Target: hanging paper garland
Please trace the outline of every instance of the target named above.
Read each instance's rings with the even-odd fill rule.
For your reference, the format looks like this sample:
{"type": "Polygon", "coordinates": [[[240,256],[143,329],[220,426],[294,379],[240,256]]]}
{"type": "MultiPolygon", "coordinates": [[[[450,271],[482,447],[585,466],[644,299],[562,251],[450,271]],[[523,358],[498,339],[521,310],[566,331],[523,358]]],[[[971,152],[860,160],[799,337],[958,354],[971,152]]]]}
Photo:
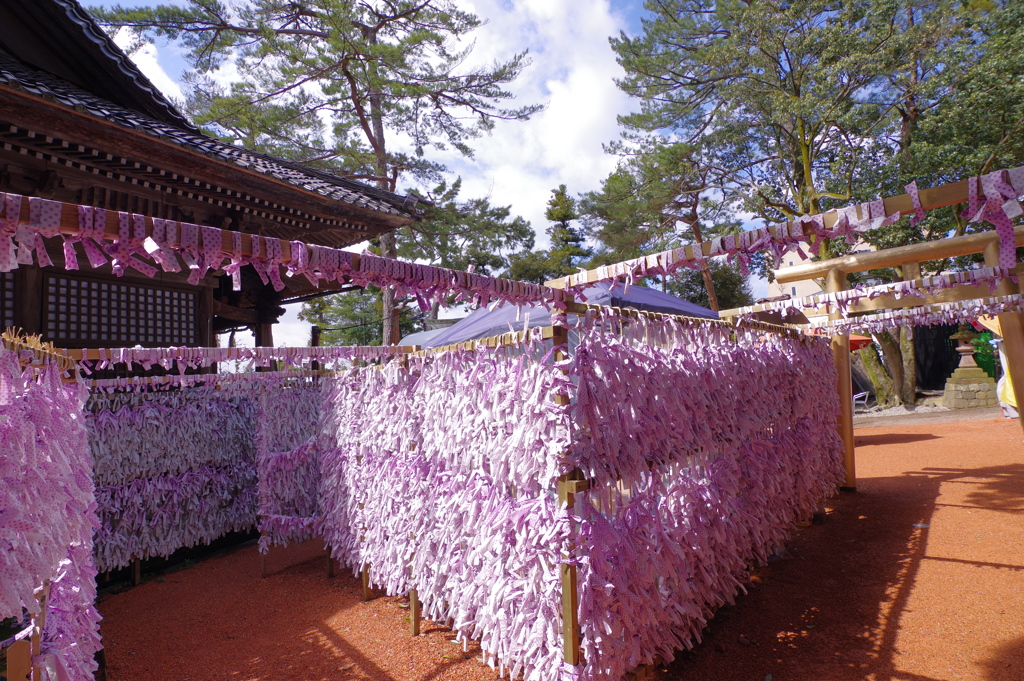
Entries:
{"type": "Polygon", "coordinates": [[[895,282],[869,287],[860,287],[837,292],[817,294],[800,298],[762,303],[756,306],[740,307],[735,314],[743,319],[763,311],[780,312],[819,310],[823,313],[840,312],[846,315],[850,305],[855,305],[864,298],[873,300],[881,296],[893,296],[896,300],[908,297],[924,298],[958,286],[987,287],[990,293],[1003,281],[1008,278],[1016,284],[1018,278],[1011,270],[999,267],[991,267],[965,271],[928,276],[918,280],[895,282]]]}

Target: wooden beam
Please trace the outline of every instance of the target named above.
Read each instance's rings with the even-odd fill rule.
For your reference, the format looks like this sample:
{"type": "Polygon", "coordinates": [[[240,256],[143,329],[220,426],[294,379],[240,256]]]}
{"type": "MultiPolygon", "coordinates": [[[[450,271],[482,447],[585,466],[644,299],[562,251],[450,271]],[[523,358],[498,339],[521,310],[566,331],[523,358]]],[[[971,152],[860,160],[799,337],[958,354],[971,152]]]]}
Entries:
{"type": "MultiPolygon", "coordinates": [[[[855,303],[851,301],[846,306],[846,315],[920,307],[930,305],[972,300],[998,294],[990,293],[990,286],[986,283],[978,285],[963,284],[942,290],[935,294],[928,294],[922,297],[908,295],[898,298],[891,294],[881,295],[873,299],[865,297],[855,303]]],[[[835,311],[834,304],[829,310],[823,305],[815,307],[801,308],[802,312],[808,317],[824,316],[835,311]]],[[[720,311],[724,318],[740,316],[742,307],[728,310],[720,311]]]]}
{"type": "MultiPolygon", "coordinates": [[[[1017,403],[1017,408],[1020,425],[1024,430],[1024,401],[1021,396],[1024,395],[1024,319],[1020,313],[1007,312],[997,315],[1003,340],[1003,352],[1007,361],[1008,379],[1012,386],[1017,403]]],[[[986,247],[984,253],[986,265],[992,267],[999,266],[999,244],[996,240],[986,247]]],[[[1020,287],[1007,277],[999,285],[996,290],[996,295],[1010,295],[1020,293],[1020,287]]]]}
{"type": "MultiPolygon", "coordinates": [[[[983,252],[988,245],[994,243],[998,244],[998,234],[994,231],[987,231],[968,235],[875,251],[866,251],[828,260],[809,262],[777,270],[774,275],[779,283],[787,283],[824,277],[833,268],[845,273],[851,273],[883,268],[901,266],[908,262],[924,262],[938,260],[983,252]]],[[[1016,244],[1020,246],[1024,245],[1024,227],[1016,227],[1015,232],[1016,244]]]]}
{"type": "MultiPolygon", "coordinates": [[[[123,126],[16,89],[0,84],[0,118],[21,128],[78,144],[102,147],[102,151],[137,162],[223,188],[244,188],[244,192],[256,197],[261,201],[254,209],[286,215],[291,207],[330,219],[346,221],[366,226],[362,240],[415,221],[412,217],[379,212],[360,206],[339,201],[274,177],[176,143],[132,130],[123,126]],[[284,206],[284,210],[275,210],[267,204],[276,202],[284,206]],[[371,223],[383,226],[374,228],[371,223]]],[[[130,176],[130,171],[126,169],[118,172],[130,176]]]]}
{"type": "Polygon", "coordinates": [[[221,301],[213,299],[211,307],[213,315],[218,316],[233,321],[248,325],[255,325],[259,323],[260,319],[259,312],[253,308],[242,308],[230,305],[221,301]]]}
{"type": "MultiPolygon", "coordinates": [[[[856,491],[856,481],[855,442],[853,432],[853,407],[852,366],[850,356],[850,342],[849,335],[832,335],[832,347],[838,378],[837,388],[839,396],[840,412],[837,425],[844,448],[843,464],[846,474],[844,483],[840,488],[847,491],[856,491]]],[[[848,289],[847,275],[836,268],[828,273],[826,283],[828,292],[832,293],[848,289]]],[[[837,311],[831,315],[829,319],[842,319],[842,314],[837,311]]]]}

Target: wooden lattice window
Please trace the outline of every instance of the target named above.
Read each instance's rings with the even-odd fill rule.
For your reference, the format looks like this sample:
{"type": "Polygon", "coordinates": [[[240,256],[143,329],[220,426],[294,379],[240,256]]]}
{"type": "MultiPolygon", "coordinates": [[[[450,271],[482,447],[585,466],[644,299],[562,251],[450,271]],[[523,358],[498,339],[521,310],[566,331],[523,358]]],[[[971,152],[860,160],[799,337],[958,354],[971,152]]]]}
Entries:
{"type": "Polygon", "coordinates": [[[14,326],[15,304],[14,281],[14,272],[5,272],[0,274],[0,330],[14,326]]]}
{"type": "Polygon", "coordinates": [[[96,280],[49,274],[46,279],[46,300],[44,310],[45,338],[64,346],[92,346],[121,347],[135,345],[159,347],[195,344],[197,294],[192,291],[96,280]]]}

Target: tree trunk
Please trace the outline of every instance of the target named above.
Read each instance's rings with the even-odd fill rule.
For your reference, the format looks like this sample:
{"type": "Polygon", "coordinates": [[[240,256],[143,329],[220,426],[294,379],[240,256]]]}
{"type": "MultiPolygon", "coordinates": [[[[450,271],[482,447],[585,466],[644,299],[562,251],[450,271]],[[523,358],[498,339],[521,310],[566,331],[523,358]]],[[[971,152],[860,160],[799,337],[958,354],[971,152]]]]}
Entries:
{"type": "Polygon", "coordinates": [[[894,399],[895,392],[892,380],[885,369],[874,345],[869,345],[865,348],[861,349],[857,353],[871,382],[875,392],[876,404],[883,407],[890,406],[894,399]]]}
{"type": "MultiPolygon", "coordinates": [[[[384,287],[381,292],[382,298],[382,314],[383,326],[382,341],[383,345],[396,345],[400,339],[399,320],[394,291],[391,287],[384,287]]],[[[382,257],[395,258],[397,254],[397,249],[394,232],[381,235],[379,239],[382,257]]]]}
{"type": "Polygon", "coordinates": [[[885,367],[892,383],[892,388],[895,404],[903,404],[904,367],[900,343],[888,332],[877,333],[872,335],[881,347],[885,367]]]}
{"type": "Polygon", "coordinates": [[[916,354],[909,327],[902,327],[899,331],[899,343],[902,365],[903,380],[900,386],[900,395],[902,403],[907,406],[913,406],[916,402],[916,392],[917,388],[916,375],[916,354]]]}
{"type": "MultiPolygon", "coordinates": [[[[383,122],[382,95],[377,79],[378,75],[374,64],[371,83],[368,89],[368,99],[370,107],[370,119],[373,138],[370,142],[375,154],[376,166],[381,179],[376,183],[380,188],[392,192],[396,191],[397,174],[392,174],[386,151],[386,142],[383,122]]],[[[398,343],[400,339],[399,318],[395,302],[395,294],[392,288],[386,286],[381,290],[382,306],[382,345],[393,345],[398,343]]],[[[397,246],[394,231],[379,236],[382,257],[397,258],[397,246]]],[[[377,35],[375,31],[368,31],[364,34],[371,45],[377,45],[377,35]]]]}
{"type": "MultiPolygon", "coordinates": [[[[703,281],[708,295],[709,305],[710,309],[716,312],[720,311],[715,288],[709,268],[706,259],[700,259],[699,263],[703,281]]],[[[696,204],[694,204],[690,224],[696,242],[692,248],[696,251],[702,248],[703,241],[696,210],[697,212],[696,204]]]]}

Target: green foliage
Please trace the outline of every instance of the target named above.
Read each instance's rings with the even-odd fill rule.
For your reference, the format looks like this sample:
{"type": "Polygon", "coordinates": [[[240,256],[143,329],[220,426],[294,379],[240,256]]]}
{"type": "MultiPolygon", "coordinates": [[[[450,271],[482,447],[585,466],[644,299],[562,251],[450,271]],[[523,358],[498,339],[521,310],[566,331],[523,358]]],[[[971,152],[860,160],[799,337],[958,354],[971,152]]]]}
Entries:
{"type": "Polygon", "coordinates": [[[470,140],[491,129],[496,119],[525,119],[540,107],[507,108],[502,104],[513,96],[505,89],[528,63],[525,52],[478,70],[461,69],[470,51],[456,46],[482,23],[474,14],[462,11],[450,0],[306,0],[300,3],[277,0],[248,0],[230,5],[214,0],[191,0],[185,5],[90,10],[104,26],[131,28],[138,40],[168,39],[181,47],[194,70],[187,79],[189,114],[223,138],[329,168],[353,178],[370,180],[394,192],[402,173],[437,182],[440,166],[423,159],[425,149],[451,147],[471,156],[470,140]],[[229,88],[218,86],[209,76],[232,59],[241,79],[229,88]],[[397,135],[407,136],[413,148],[411,155],[390,150],[387,141],[397,135]]]}
{"type": "MultiPolygon", "coordinates": [[[[751,287],[747,276],[743,275],[737,268],[720,259],[707,260],[719,309],[730,309],[750,305],[754,302],[751,287]]],[[[706,307],[712,307],[701,271],[686,269],[668,278],[666,284],[667,292],[693,303],[706,307]]]]}
{"type": "MultiPolygon", "coordinates": [[[[298,318],[324,329],[321,334],[321,346],[381,345],[382,303],[379,289],[369,286],[365,288],[306,301],[298,318]]],[[[400,306],[398,310],[401,336],[423,329],[409,306],[400,306]]]]}
{"type": "Polygon", "coordinates": [[[593,255],[593,251],[586,245],[586,238],[581,229],[572,225],[580,217],[576,199],[568,195],[567,187],[563,184],[552,191],[552,196],[548,202],[545,216],[552,224],[547,227],[546,231],[551,241],[551,248],[540,251],[529,251],[509,256],[509,276],[514,279],[538,283],[577,272],[582,264],[593,255]]]}
{"type": "MultiPolygon", "coordinates": [[[[401,253],[412,258],[493,268],[504,265],[502,251],[530,245],[527,224],[519,218],[509,221],[507,209],[491,207],[485,199],[457,202],[458,181],[449,189],[441,180],[445,167],[424,157],[427,150],[453,148],[471,157],[471,140],[489,131],[497,120],[524,120],[541,106],[507,107],[512,95],[506,88],[528,63],[525,51],[485,67],[463,68],[472,47],[459,47],[482,22],[474,14],[460,10],[453,0],[303,0],[243,0],[229,5],[215,0],[191,0],[185,5],[90,10],[106,26],[131,28],[137,41],[169,40],[181,47],[194,70],[186,76],[187,112],[211,134],[228,141],[397,191],[401,179],[439,188],[440,200],[426,224],[404,230],[401,253]],[[237,68],[240,79],[227,88],[215,82],[213,71],[230,62],[237,68]],[[394,138],[406,139],[407,152],[394,149],[394,138]]],[[[399,253],[394,234],[380,237],[381,256],[394,257],[399,253]]],[[[386,291],[380,318],[393,318],[393,293],[386,291]]],[[[391,342],[395,332],[386,326],[384,334],[391,342]]]]}
{"type": "MultiPolygon", "coordinates": [[[[639,38],[622,35],[611,42],[627,75],[618,84],[641,102],[641,111],[621,119],[628,130],[641,133],[666,131],[693,148],[692,157],[708,185],[736,200],[742,209],[773,222],[846,204],[864,189],[863,178],[872,176],[879,159],[886,162],[900,146],[901,114],[912,116],[953,90],[950,81],[970,54],[970,38],[965,13],[956,2],[913,0],[794,0],[786,3],[695,0],[659,0],[645,5],[651,13],[639,38]]],[[[824,244],[825,257],[833,253],[831,244],[824,244]]]]}
{"type": "Polygon", "coordinates": [[[461,181],[460,177],[450,184],[442,181],[426,198],[432,203],[423,221],[401,229],[398,252],[400,257],[459,270],[473,268],[478,273],[493,274],[502,273],[509,265],[507,252],[533,248],[534,235],[529,222],[518,216],[511,217],[511,207],[492,206],[486,197],[460,201],[461,181]]]}
{"type": "Polygon", "coordinates": [[[975,349],[974,358],[979,367],[983,369],[991,378],[996,379],[998,374],[996,368],[999,360],[998,355],[991,344],[993,336],[992,332],[986,330],[970,341],[975,349]]]}

